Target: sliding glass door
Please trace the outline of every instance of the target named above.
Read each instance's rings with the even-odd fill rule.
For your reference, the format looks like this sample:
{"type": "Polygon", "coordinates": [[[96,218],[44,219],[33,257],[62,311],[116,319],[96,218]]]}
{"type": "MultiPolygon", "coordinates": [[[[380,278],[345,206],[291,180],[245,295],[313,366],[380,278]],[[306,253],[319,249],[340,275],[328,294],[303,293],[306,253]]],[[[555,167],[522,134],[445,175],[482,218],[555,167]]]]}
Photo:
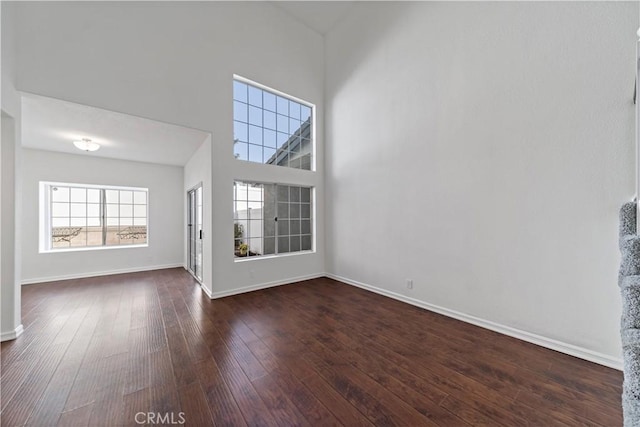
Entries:
{"type": "Polygon", "coordinates": [[[203,233],[202,228],[203,212],[202,185],[200,184],[187,192],[187,234],[188,256],[188,269],[194,277],[200,281],[202,280],[202,264],[203,260],[202,251],[202,245],[203,233]]]}

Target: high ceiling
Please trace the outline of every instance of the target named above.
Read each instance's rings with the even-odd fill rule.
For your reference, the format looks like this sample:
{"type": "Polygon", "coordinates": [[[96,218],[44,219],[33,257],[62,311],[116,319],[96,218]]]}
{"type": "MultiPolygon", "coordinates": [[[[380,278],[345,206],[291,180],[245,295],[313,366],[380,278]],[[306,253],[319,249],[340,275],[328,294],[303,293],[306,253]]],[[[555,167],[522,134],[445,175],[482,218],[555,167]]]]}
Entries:
{"type": "Polygon", "coordinates": [[[29,148],[100,157],[161,164],[184,166],[210,134],[201,131],[129,115],[32,94],[23,93],[22,102],[22,146],[29,148]],[[99,150],[91,153],[83,152],[74,147],[73,141],[87,138],[102,145],[99,150]]]}
{"type": "MultiPolygon", "coordinates": [[[[206,132],[70,102],[27,93],[23,93],[22,108],[22,143],[24,147],[51,151],[144,162],[183,166],[187,162],[208,136],[206,132]],[[72,141],[87,138],[100,144],[101,148],[97,152],[84,153],[74,147],[72,141]]],[[[323,35],[336,25],[354,6],[358,2],[352,1],[275,1],[271,3],[280,8],[311,29],[323,35]]]]}
{"type": "Polygon", "coordinates": [[[327,33],[332,28],[350,11],[357,2],[355,1],[274,1],[272,3],[286,11],[308,27],[323,35],[327,33]]]}

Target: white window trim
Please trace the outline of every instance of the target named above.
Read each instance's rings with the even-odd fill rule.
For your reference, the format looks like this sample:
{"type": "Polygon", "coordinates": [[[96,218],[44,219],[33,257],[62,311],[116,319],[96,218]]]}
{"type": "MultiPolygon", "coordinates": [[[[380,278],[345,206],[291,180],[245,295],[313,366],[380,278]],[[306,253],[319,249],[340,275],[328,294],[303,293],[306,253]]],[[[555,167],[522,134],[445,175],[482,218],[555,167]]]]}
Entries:
{"type": "Polygon", "coordinates": [[[39,231],[38,235],[39,247],[39,253],[43,254],[106,250],[123,249],[144,248],[149,247],[151,226],[150,227],[149,208],[149,188],[109,185],[102,185],[78,183],[50,181],[39,181],[39,231]],[[147,227],[147,238],[145,244],[125,245],[95,246],[52,249],[51,238],[51,231],[50,198],[50,192],[46,189],[52,186],[78,187],[90,189],[143,191],[147,193],[146,215],[147,227]]]}

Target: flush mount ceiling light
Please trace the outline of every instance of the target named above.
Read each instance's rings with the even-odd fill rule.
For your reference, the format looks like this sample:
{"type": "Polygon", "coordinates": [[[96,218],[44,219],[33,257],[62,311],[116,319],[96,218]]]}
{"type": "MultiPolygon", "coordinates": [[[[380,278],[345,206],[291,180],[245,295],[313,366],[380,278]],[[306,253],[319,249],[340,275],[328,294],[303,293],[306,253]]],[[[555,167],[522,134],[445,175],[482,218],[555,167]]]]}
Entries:
{"type": "Polygon", "coordinates": [[[74,141],[73,143],[75,146],[77,148],[84,151],[95,151],[99,149],[100,145],[86,138],[81,139],[83,140],[74,141]]]}

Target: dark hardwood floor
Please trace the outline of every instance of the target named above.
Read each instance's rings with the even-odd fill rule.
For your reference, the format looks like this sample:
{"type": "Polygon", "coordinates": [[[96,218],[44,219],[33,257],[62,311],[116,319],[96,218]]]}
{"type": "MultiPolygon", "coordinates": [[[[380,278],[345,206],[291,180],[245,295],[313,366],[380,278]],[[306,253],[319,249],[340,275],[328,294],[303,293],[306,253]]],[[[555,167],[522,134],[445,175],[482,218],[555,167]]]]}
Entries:
{"type": "Polygon", "coordinates": [[[327,279],[319,279],[210,301],[190,276],[180,268],[27,286],[23,288],[24,334],[16,340],[1,344],[1,424],[8,426],[139,425],[136,421],[164,424],[186,421],[186,425],[271,426],[311,425],[490,426],[622,425],[620,402],[622,373],[536,346],[327,279]]]}

